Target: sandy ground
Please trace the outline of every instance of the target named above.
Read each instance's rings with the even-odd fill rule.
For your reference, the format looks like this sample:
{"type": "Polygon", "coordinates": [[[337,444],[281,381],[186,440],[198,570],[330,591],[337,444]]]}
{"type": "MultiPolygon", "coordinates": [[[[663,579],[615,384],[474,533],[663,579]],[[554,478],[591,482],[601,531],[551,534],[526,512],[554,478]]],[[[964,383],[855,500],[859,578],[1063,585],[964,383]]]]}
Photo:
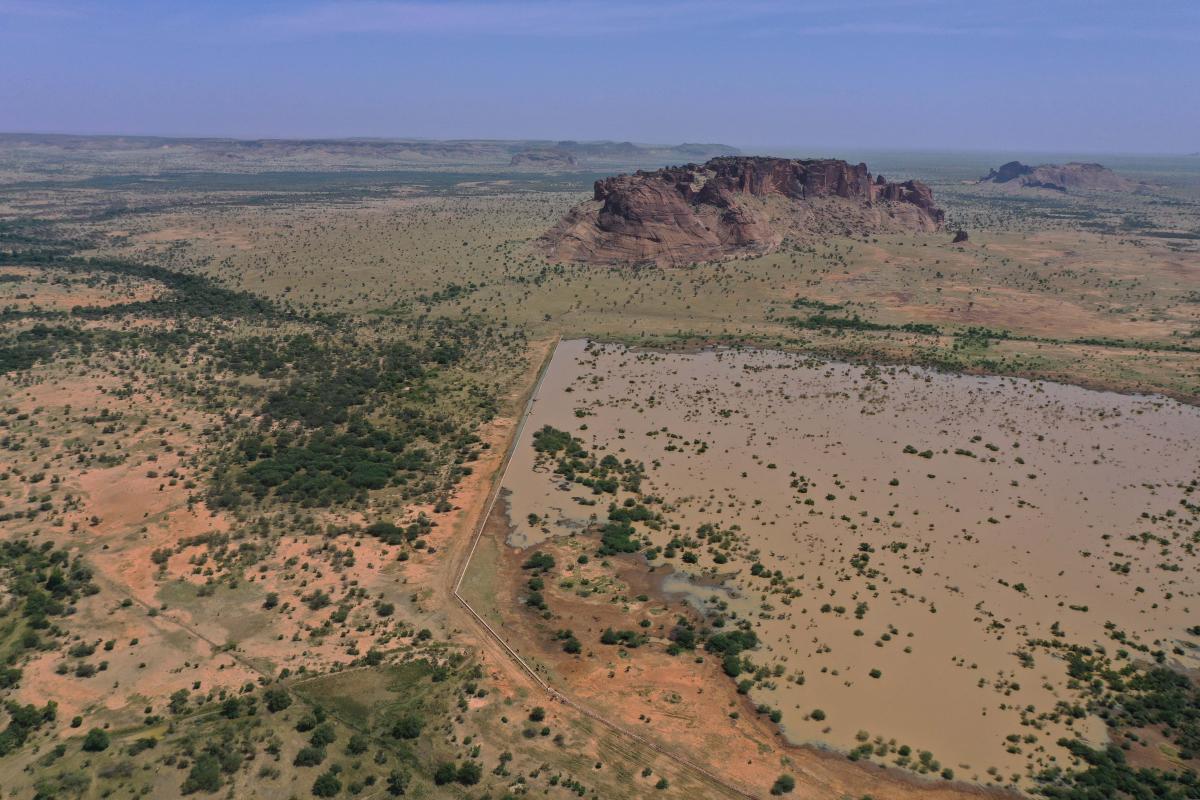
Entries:
{"type": "MultiPolygon", "coordinates": [[[[764,645],[751,657],[783,674],[754,688],[752,698],[783,710],[783,729],[791,741],[824,743],[848,750],[860,744],[861,731],[928,751],[962,777],[987,782],[1039,768],[1062,756],[1054,742],[1071,730],[1044,715],[1072,697],[1063,662],[1030,640],[1055,640],[1116,648],[1110,631],[1121,631],[1133,644],[1168,651],[1187,640],[1194,590],[1186,576],[1197,567],[1189,546],[1192,515],[1176,512],[1200,461],[1200,410],[1160,398],[1119,395],[1048,383],[943,375],[916,369],[870,369],[766,352],[666,355],[561,344],[504,481],[511,494],[514,545],[529,546],[547,535],[526,522],[527,514],[549,515],[550,530],[565,536],[605,508],[579,504],[543,471],[535,471],[529,436],[544,423],[572,431],[590,446],[647,463],[649,487],[689,535],[705,522],[736,532],[729,562],[716,564],[709,549],[695,566],[675,566],[724,581],[721,597],[738,616],[752,620],[764,645]],[[787,577],[790,593],[748,575],[754,559],[787,577]],[[866,553],[868,567],[850,561],[866,553]],[[1015,745],[1005,738],[1033,736],[1015,745]]],[[[1074,734],[1097,743],[1105,736],[1098,719],[1075,721],[1074,734]]],[[[710,590],[696,590],[693,603],[711,611],[710,590]]],[[[1186,667],[1197,667],[1195,657],[1172,655],[1186,667]]],[[[665,531],[650,535],[659,545],[671,538],[665,531]]]]}

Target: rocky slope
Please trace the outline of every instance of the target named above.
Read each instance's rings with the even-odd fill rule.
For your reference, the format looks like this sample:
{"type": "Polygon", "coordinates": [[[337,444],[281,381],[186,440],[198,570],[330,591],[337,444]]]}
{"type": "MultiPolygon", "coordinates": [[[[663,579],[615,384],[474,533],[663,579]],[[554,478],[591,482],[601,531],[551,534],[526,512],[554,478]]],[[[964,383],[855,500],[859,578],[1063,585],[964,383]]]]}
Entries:
{"type": "Polygon", "coordinates": [[[888,182],[881,176],[873,178],[865,164],[853,165],[834,159],[805,160],[759,157],[717,157],[702,165],[693,164],[602,179],[594,184],[594,199],[575,208],[539,241],[546,255],[554,260],[600,263],[656,263],[660,265],[679,265],[739,255],[770,252],[787,236],[853,235],[882,230],[936,231],[943,221],[943,212],[935,206],[931,190],[920,181],[888,182]]]}
{"type": "Polygon", "coordinates": [[[1062,192],[1095,190],[1116,191],[1133,191],[1138,185],[1118,175],[1102,165],[1095,163],[1070,162],[1062,165],[1045,164],[1034,167],[1013,160],[991,171],[980,178],[979,183],[1007,184],[1019,187],[1048,189],[1062,192]]]}

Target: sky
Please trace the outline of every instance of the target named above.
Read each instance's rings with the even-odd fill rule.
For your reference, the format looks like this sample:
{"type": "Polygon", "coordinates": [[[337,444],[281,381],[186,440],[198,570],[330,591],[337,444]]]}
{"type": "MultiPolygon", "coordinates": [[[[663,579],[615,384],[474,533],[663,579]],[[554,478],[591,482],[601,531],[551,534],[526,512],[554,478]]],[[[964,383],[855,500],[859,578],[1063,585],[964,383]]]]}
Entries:
{"type": "Polygon", "coordinates": [[[1068,152],[1185,153],[1200,151],[1200,0],[394,0],[0,0],[0,131],[208,136],[610,139],[660,143],[719,142],[747,148],[820,147],[1068,152]]]}

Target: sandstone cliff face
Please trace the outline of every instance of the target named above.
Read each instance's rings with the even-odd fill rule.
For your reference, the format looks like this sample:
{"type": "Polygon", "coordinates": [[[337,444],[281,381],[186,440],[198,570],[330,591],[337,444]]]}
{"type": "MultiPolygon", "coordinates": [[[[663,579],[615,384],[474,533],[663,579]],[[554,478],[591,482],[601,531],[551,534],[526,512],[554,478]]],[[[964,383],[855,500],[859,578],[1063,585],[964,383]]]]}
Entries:
{"type": "Polygon", "coordinates": [[[1038,188],[1064,192],[1080,190],[1131,191],[1137,188],[1137,184],[1119,176],[1107,168],[1097,163],[1070,162],[1062,165],[1046,164],[1033,167],[1017,161],[1012,161],[989,171],[988,175],[981,177],[979,182],[1006,184],[1027,188],[1038,188]]]}
{"type": "Polygon", "coordinates": [[[935,206],[931,190],[919,181],[893,183],[871,176],[865,164],[852,165],[840,160],[798,160],[774,158],[717,157],[700,166],[694,164],[603,179],[595,183],[593,200],[577,207],[539,241],[551,259],[597,263],[656,263],[662,265],[678,265],[774,250],[786,235],[852,235],[881,230],[936,230],[942,224],[943,212],[935,206]]]}

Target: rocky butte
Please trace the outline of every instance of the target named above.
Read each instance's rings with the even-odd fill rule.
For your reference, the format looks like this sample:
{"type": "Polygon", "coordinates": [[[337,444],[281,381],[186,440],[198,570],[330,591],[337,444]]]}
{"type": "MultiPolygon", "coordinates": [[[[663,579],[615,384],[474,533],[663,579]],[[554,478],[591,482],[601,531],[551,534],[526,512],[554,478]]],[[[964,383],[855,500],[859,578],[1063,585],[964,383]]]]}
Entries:
{"type": "Polygon", "coordinates": [[[919,181],[892,182],[871,175],[866,165],[831,159],[796,160],[783,158],[734,156],[713,158],[702,165],[691,164],[601,179],[595,183],[593,199],[576,207],[538,241],[551,260],[623,264],[651,263],[670,266],[773,251],[786,236],[801,239],[823,236],[854,236],[877,231],[933,231],[940,228],[945,214],[935,206],[931,189],[919,181]]]}
{"type": "Polygon", "coordinates": [[[1064,164],[1045,164],[1034,167],[1015,160],[990,171],[979,179],[980,183],[1006,184],[1015,187],[1048,189],[1061,192],[1084,190],[1130,191],[1138,187],[1135,183],[1118,175],[1111,170],[1098,163],[1071,162],[1064,164]]]}

